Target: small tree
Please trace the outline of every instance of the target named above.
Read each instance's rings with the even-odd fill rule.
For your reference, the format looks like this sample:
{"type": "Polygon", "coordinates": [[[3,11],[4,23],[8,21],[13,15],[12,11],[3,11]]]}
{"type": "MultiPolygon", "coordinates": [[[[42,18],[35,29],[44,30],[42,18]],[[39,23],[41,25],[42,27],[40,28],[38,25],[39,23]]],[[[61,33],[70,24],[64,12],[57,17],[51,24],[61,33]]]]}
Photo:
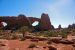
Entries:
{"type": "Polygon", "coordinates": [[[21,32],[23,35],[23,39],[25,36],[25,32],[30,30],[29,29],[27,26],[25,26],[21,27],[19,30],[18,28],[18,32],[21,32]]]}

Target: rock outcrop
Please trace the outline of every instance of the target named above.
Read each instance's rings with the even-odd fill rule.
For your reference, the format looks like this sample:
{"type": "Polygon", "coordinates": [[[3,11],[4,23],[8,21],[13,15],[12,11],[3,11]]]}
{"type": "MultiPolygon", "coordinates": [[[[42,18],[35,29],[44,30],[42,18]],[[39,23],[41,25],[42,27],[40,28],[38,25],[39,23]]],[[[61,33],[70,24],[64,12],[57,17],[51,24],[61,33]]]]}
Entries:
{"type": "Polygon", "coordinates": [[[16,22],[17,20],[18,25],[23,26],[30,26],[31,24],[30,19],[26,17],[26,16],[21,14],[21,15],[18,16],[16,22]]]}
{"type": "Polygon", "coordinates": [[[40,31],[41,30],[48,30],[52,28],[52,27],[49,16],[47,16],[49,15],[44,13],[41,15],[41,19],[39,18],[30,17],[26,17],[26,16],[21,14],[17,16],[1,16],[0,19],[0,27],[3,27],[1,23],[2,22],[6,22],[7,24],[7,28],[6,26],[7,29],[18,28],[22,26],[32,26],[32,23],[36,21],[40,22],[39,23],[38,27],[40,31]]]}
{"type": "Polygon", "coordinates": [[[52,27],[49,16],[48,15],[48,14],[43,13],[41,16],[40,27],[41,30],[46,30],[51,29],[51,25],[52,27]]]}
{"type": "Polygon", "coordinates": [[[71,24],[73,25],[68,25],[68,28],[71,29],[75,29],[75,23],[71,24]]]}

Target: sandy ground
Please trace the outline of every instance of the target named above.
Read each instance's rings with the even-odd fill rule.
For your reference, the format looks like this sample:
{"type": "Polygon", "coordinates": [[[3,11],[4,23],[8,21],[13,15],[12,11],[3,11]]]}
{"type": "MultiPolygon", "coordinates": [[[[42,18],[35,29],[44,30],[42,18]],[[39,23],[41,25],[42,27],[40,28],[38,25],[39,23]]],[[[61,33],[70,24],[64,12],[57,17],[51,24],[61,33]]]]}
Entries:
{"type": "MultiPolygon", "coordinates": [[[[31,43],[35,43],[37,45],[37,49],[36,47],[34,48],[32,49],[36,50],[48,50],[48,47],[46,46],[48,46],[45,40],[44,42],[42,41],[37,42],[39,43],[30,41],[30,39],[28,39],[24,41],[14,40],[0,40],[1,41],[3,41],[1,42],[7,46],[0,46],[0,50],[33,50],[31,49],[33,48],[28,48],[28,47],[31,43]],[[42,48],[45,47],[47,48],[42,48]]],[[[58,49],[56,50],[75,50],[73,46],[72,45],[60,44],[54,44],[54,43],[50,45],[54,47],[58,49]]]]}

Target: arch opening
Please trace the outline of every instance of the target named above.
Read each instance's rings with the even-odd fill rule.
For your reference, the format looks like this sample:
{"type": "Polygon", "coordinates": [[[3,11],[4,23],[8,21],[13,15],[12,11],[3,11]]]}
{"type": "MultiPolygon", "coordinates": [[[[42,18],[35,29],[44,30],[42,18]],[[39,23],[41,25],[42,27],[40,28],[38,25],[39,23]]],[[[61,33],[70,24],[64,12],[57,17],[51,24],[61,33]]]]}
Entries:
{"type": "Polygon", "coordinates": [[[39,26],[39,21],[34,21],[32,24],[33,27],[37,26],[38,24],[39,26]]]}
{"type": "Polygon", "coordinates": [[[8,25],[6,22],[1,22],[2,26],[5,27],[8,25]]]}

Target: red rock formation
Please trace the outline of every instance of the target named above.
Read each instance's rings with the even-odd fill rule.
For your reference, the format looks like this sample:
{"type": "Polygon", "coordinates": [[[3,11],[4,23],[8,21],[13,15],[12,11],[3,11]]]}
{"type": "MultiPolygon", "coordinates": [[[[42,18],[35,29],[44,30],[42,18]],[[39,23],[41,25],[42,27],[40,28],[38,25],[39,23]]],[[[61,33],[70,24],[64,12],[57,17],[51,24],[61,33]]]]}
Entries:
{"type": "Polygon", "coordinates": [[[0,17],[1,22],[5,22],[9,24],[7,25],[11,24],[9,25],[14,25],[16,22],[16,17],[11,16],[13,17],[6,16],[4,17],[0,17]],[[15,21],[15,22],[14,23],[14,21],[15,21]]]}
{"type": "Polygon", "coordinates": [[[30,19],[23,15],[19,15],[17,19],[19,25],[26,26],[30,26],[31,24],[30,19]]]}
{"type": "Polygon", "coordinates": [[[31,23],[34,23],[32,22],[36,21],[40,22],[41,19],[32,17],[28,17],[31,23]]]}
{"type": "Polygon", "coordinates": [[[58,27],[58,29],[61,29],[62,28],[60,24],[58,27]]]}
{"type": "Polygon", "coordinates": [[[38,21],[39,23],[38,29],[39,28],[42,30],[47,30],[52,28],[52,27],[48,14],[44,14],[44,12],[41,16],[41,19],[32,17],[26,17],[26,16],[21,14],[19,15],[17,16],[19,17],[11,16],[12,17],[8,16],[0,17],[0,27],[2,27],[1,22],[5,22],[9,25],[6,25],[10,28],[14,28],[24,26],[31,26],[33,22],[38,21]]]}
{"type": "Polygon", "coordinates": [[[46,30],[51,29],[51,24],[50,19],[48,15],[49,14],[44,14],[44,12],[41,16],[40,27],[41,30],[46,30]]]}

